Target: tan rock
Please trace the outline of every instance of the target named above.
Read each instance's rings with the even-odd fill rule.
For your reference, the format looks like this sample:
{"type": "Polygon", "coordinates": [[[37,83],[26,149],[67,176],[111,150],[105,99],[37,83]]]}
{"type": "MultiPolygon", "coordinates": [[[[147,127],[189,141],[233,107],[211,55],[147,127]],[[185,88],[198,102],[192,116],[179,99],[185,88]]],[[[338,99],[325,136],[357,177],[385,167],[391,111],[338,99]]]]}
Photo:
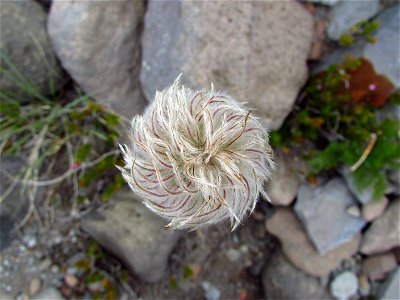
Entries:
{"type": "Polygon", "coordinates": [[[38,278],[34,278],[29,284],[29,295],[32,295],[30,296],[37,294],[39,292],[41,285],[41,280],[38,278]]]}
{"type": "Polygon", "coordinates": [[[302,225],[292,210],[288,208],[279,208],[273,216],[273,217],[266,222],[267,230],[281,241],[283,250],[291,262],[300,269],[311,275],[322,277],[327,275],[334,269],[339,266],[342,260],[350,257],[357,252],[361,236],[360,234],[356,234],[353,239],[345,243],[333,250],[322,256],[317,252],[310,240],[306,234],[302,225]]]}
{"type": "Polygon", "coordinates": [[[64,280],[68,287],[73,288],[78,284],[78,278],[75,276],[71,274],[67,274],[64,279],[64,280]]]}
{"type": "Polygon", "coordinates": [[[296,196],[298,190],[299,184],[299,180],[296,174],[296,171],[291,167],[289,162],[282,154],[278,154],[275,161],[276,165],[276,169],[271,178],[268,182],[266,186],[266,191],[273,205],[287,206],[291,204],[294,200],[296,196]]]}
{"type": "Polygon", "coordinates": [[[371,290],[371,286],[366,275],[362,274],[361,274],[358,279],[359,289],[360,294],[363,296],[367,296],[370,294],[371,290]]]}
{"type": "Polygon", "coordinates": [[[362,272],[366,275],[372,280],[379,280],[384,279],[386,274],[392,271],[396,268],[397,264],[395,256],[392,252],[376,255],[369,257],[363,261],[362,268],[362,272]]]}
{"type": "Polygon", "coordinates": [[[380,216],[385,210],[389,202],[388,198],[384,196],[384,197],[377,201],[372,201],[368,203],[362,207],[362,216],[365,220],[369,222],[374,220],[380,216]]]}
{"type": "Polygon", "coordinates": [[[395,200],[386,210],[384,214],[373,222],[371,226],[365,233],[362,240],[360,251],[364,254],[369,255],[374,254],[381,253],[396,247],[400,246],[400,220],[399,216],[400,210],[400,200],[395,200]]]}

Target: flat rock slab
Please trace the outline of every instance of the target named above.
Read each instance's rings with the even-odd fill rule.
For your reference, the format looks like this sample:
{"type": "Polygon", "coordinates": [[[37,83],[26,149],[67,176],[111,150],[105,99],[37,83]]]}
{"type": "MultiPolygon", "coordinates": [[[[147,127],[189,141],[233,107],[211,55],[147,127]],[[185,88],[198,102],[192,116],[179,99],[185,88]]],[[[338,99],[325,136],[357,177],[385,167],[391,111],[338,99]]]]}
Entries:
{"type": "Polygon", "coordinates": [[[361,246],[360,251],[364,254],[369,255],[374,254],[381,253],[396,247],[400,246],[400,200],[398,199],[392,202],[381,217],[373,221],[372,225],[368,228],[363,237],[361,246]]]}
{"type": "Polygon", "coordinates": [[[279,208],[270,220],[267,221],[266,225],[267,231],[278,237],[282,245],[283,251],[291,262],[300,269],[311,275],[321,277],[328,275],[333,270],[340,265],[341,261],[352,256],[357,252],[361,238],[361,234],[356,234],[350,241],[345,243],[323,256],[318,253],[304,230],[303,226],[294,213],[290,208],[279,208]]]}
{"type": "Polygon", "coordinates": [[[100,103],[110,107],[119,113],[129,118],[136,114],[141,113],[145,105],[145,101],[141,91],[139,81],[140,55],[140,46],[139,29],[143,20],[145,6],[143,0],[95,1],[84,1],[65,0],[61,1],[53,1],[49,14],[48,31],[55,50],[63,66],[77,83],[81,86],[85,93],[96,99],[100,103]]]}
{"type": "Polygon", "coordinates": [[[262,281],[264,288],[264,294],[266,299],[332,299],[332,298],[317,278],[308,275],[298,269],[289,262],[282,251],[278,249],[269,259],[262,275],[262,281]]]}
{"type": "Polygon", "coordinates": [[[181,234],[181,231],[166,230],[164,227],[166,223],[147,209],[130,191],[121,191],[113,196],[111,200],[115,203],[112,206],[105,209],[96,211],[83,219],[82,224],[83,229],[86,231],[104,247],[114,254],[126,263],[131,270],[144,280],[151,282],[155,282],[162,279],[165,273],[169,256],[181,234]]]}
{"type": "Polygon", "coordinates": [[[302,222],[309,236],[321,255],[327,254],[328,252],[349,241],[363,228],[366,223],[362,218],[355,217],[348,214],[347,208],[357,203],[344,182],[344,181],[338,178],[335,178],[321,186],[316,187],[309,184],[302,184],[299,189],[296,203],[294,207],[296,213],[302,222]]]}
{"type": "Polygon", "coordinates": [[[356,185],[352,176],[352,174],[349,168],[348,167],[344,167],[339,170],[348,188],[351,192],[361,204],[365,204],[364,205],[373,201],[373,190],[372,186],[365,187],[364,189],[359,189],[356,185]]]}
{"type": "Polygon", "coordinates": [[[140,78],[146,98],[151,102],[156,90],[161,90],[172,83],[179,74],[183,73],[184,84],[196,89],[208,88],[212,82],[216,89],[225,91],[239,101],[249,102],[248,106],[258,110],[254,112],[261,117],[269,129],[278,129],[290,111],[299,91],[307,78],[306,60],[311,46],[313,33],[313,18],[297,1],[233,1],[228,5],[223,1],[156,1],[150,0],[148,5],[143,36],[143,58],[140,78]]]}

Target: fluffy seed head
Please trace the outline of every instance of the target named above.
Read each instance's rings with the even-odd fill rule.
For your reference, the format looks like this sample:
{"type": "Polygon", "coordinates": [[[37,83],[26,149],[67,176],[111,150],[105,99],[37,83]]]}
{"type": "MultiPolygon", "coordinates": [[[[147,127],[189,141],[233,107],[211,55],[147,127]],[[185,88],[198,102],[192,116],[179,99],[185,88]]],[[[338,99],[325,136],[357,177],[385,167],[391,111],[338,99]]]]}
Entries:
{"type": "Polygon", "coordinates": [[[263,183],[269,176],[273,165],[267,133],[255,117],[239,103],[227,95],[210,90],[193,91],[180,85],[180,76],[171,87],[156,93],[154,101],[148,106],[143,116],[137,116],[132,120],[131,145],[121,147],[126,165],[120,170],[133,191],[140,196],[149,209],[170,221],[168,226],[174,228],[190,228],[194,229],[230,218],[233,230],[248,212],[254,209],[259,194],[263,192],[263,183]]]}

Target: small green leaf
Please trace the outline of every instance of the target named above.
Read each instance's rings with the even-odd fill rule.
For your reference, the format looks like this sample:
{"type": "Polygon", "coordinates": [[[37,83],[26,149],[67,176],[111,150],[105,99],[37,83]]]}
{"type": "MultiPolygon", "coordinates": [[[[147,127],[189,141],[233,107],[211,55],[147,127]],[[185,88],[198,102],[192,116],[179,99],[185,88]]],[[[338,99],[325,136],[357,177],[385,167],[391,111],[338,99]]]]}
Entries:
{"type": "Polygon", "coordinates": [[[171,275],[169,279],[171,287],[174,289],[178,289],[178,282],[176,278],[172,276],[171,275]]]}
{"type": "Polygon", "coordinates": [[[348,34],[343,34],[339,39],[339,44],[344,47],[346,47],[351,46],[354,42],[354,37],[348,34]]]}
{"type": "Polygon", "coordinates": [[[91,145],[89,144],[82,144],[78,149],[76,155],[76,160],[78,163],[82,163],[89,155],[91,151],[91,145]]]}
{"type": "Polygon", "coordinates": [[[114,127],[120,124],[120,119],[118,115],[111,113],[105,113],[104,117],[103,117],[106,124],[107,125],[113,127],[114,127]]]}
{"type": "Polygon", "coordinates": [[[193,276],[194,273],[191,267],[189,266],[185,266],[183,272],[184,270],[184,279],[186,280],[190,280],[193,276]]]}

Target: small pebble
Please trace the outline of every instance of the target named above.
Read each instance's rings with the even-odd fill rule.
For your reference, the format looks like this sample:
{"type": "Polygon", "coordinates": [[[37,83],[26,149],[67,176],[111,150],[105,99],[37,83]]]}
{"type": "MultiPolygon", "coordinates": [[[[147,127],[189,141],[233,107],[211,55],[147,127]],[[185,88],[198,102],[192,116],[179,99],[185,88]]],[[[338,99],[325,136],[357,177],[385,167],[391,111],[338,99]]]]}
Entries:
{"type": "Polygon", "coordinates": [[[98,292],[102,292],[104,289],[103,285],[99,282],[98,281],[96,282],[90,283],[88,286],[89,290],[94,293],[98,292]]]}
{"type": "Polygon", "coordinates": [[[52,265],[50,269],[51,272],[54,273],[58,273],[60,271],[60,267],[56,265],[52,265]]]}
{"type": "MultiPolygon", "coordinates": [[[[16,296],[18,297],[14,298],[17,300],[28,300],[29,298],[28,296],[23,293],[22,293],[16,296]]],[[[7,300],[7,297],[6,298],[7,300]]]]}
{"type": "Polygon", "coordinates": [[[239,239],[237,235],[238,234],[233,233],[231,237],[232,237],[232,242],[236,244],[240,243],[239,242],[239,239]]]}
{"type": "Polygon", "coordinates": [[[330,287],[331,293],[336,299],[343,300],[349,299],[349,298],[357,293],[358,287],[358,280],[357,276],[353,273],[349,271],[345,271],[334,278],[334,279],[331,283],[330,287]]]}
{"type": "Polygon", "coordinates": [[[361,216],[361,212],[358,206],[357,205],[353,205],[349,207],[348,207],[346,211],[350,216],[357,217],[357,218],[361,216]]]}
{"type": "Polygon", "coordinates": [[[232,248],[229,248],[226,252],[227,258],[228,256],[229,261],[233,262],[237,262],[239,259],[241,255],[240,251],[237,250],[232,248]]]}
{"type": "Polygon", "coordinates": [[[201,283],[201,285],[204,291],[204,296],[206,300],[219,300],[221,295],[221,292],[217,288],[212,285],[207,281],[205,281],[201,283]]]}
{"type": "Polygon", "coordinates": [[[41,300],[46,299],[57,300],[61,300],[65,299],[63,297],[57,289],[53,287],[49,287],[45,289],[44,289],[36,296],[31,299],[41,300]]]}
{"type": "Polygon", "coordinates": [[[31,296],[36,294],[40,289],[41,285],[41,280],[39,278],[35,278],[30,282],[29,287],[29,295],[31,295],[31,296]]]}
{"type": "Polygon", "coordinates": [[[371,286],[369,283],[368,279],[366,275],[361,274],[358,279],[359,285],[359,290],[361,295],[365,297],[369,295],[371,291],[371,286]]]}
{"type": "Polygon", "coordinates": [[[378,218],[385,210],[389,202],[388,198],[384,196],[384,197],[377,201],[372,201],[368,203],[362,207],[362,215],[363,217],[366,221],[370,222],[378,218]]]}
{"type": "Polygon", "coordinates": [[[5,259],[2,264],[3,264],[3,266],[7,268],[8,266],[9,268],[10,264],[9,260],[5,259]]]}
{"type": "Polygon", "coordinates": [[[249,248],[248,245],[243,245],[240,247],[240,251],[245,254],[247,254],[249,252],[249,248]]]}
{"type": "Polygon", "coordinates": [[[71,274],[67,274],[65,277],[65,283],[66,283],[68,287],[73,288],[78,284],[78,278],[71,274]]]}
{"type": "Polygon", "coordinates": [[[47,258],[42,261],[40,263],[38,267],[38,270],[41,271],[47,270],[51,265],[51,260],[48,258],[47,258]]]}
{"type": "Polygon", "coordinates": [[[29,235],[25,235],[27,236],[24,236],[22,240],[23,240],[23,242],[26,246],[27,247],[30,249],[35,248],[37,245],[37,240],[35,236],[29,235]]]}

